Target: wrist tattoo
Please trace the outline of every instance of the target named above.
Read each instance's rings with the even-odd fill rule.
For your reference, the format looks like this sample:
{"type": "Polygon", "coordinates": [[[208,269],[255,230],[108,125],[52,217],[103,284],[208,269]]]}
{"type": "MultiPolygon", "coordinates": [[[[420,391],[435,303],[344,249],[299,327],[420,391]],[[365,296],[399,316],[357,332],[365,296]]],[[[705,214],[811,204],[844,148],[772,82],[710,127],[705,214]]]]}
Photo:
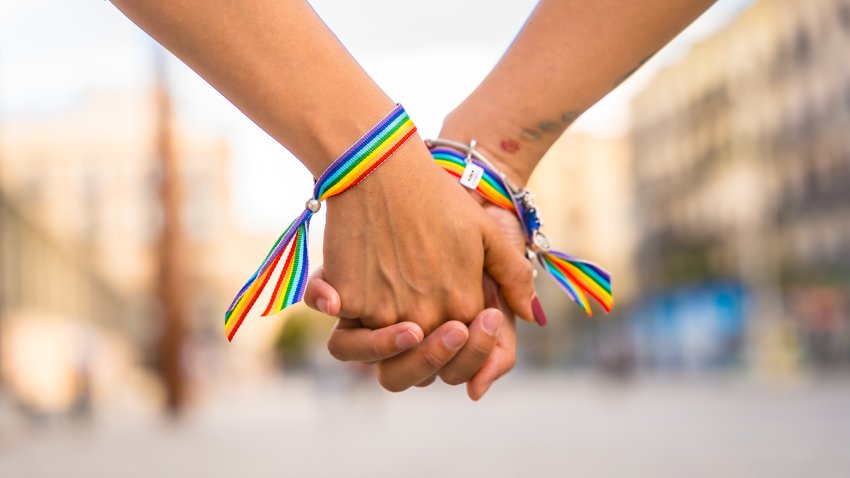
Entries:
{"type": "Polygon", "coordinates": [[[643,59],[635,66],[630,70],[616,80],[614,84],[614,88],[618,86],[634,74],[638,70],[658,52],[658,49],[643,59]]]}
{"type": "Polygon", "coordinates": [[[531,128],[524,128],[521,132],[522,138],[527,141],[536,141],[542,138],[542,134],[535,129],[531,128]]]}
{"type": "Polygon", "coordinates": [[[527,127],[522,129],[520,133],[520,138],[525,142],[532,142],[542,140],[545,134],[552,133],[559,133],[573,123],[580,113],[579,111],[568,111],[562,113],[555,119],[544,120],[539,122],[535,128],[527,127]]]}
{"type": "Polygon", "coordinates": [[[512,139],[503,139],[500,144],[501,150],[508,153],[513,153],[517,152],[520,148],[520,144],[516,140],[512,139]]]}
{"type": "Polygon", "coordinates": [[[562,113],[561,118],[562,123],[564,123],[567,127],[575,121],[579,114],[578,112],[564,112],[566,113],[562,113]]]}
{"type": "Polygon", "coordinates": [[[553,121],[547,120],[542,122],[539,125],[539,129],[544,132],[550,132],[558,130],[560,126],[560,124],[553,121]]]}

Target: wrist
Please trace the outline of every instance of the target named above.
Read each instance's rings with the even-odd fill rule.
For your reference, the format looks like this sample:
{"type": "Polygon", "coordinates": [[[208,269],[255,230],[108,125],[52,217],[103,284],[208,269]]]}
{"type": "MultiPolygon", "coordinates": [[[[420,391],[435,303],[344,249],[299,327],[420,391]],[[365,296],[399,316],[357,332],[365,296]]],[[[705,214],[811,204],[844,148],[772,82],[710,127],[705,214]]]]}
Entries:
{"type": "Polygon", "coordinates": [[[375,212],[388,210],[397,199],[417,189],[421,189],[421,185],[431,183],[432,177],[444,174],[434,163],[424,143],[418,135],[414,135],[394,153],[392,157],[375,170],[356,187],[339,196],[331,197],[326,201],[329,213],[336,210],[349,210],[353,208],[375,212]]]}
{"type": "Polygon", "coordinates": [[[306,113],[301,125],[304,129],[302,136],[306,144],[300,151],[298,156],[315,178],[319,178],[322,173],[332,164],[334,160],[375,124],[388,111],[393,108],[394,104],[389,98],[378,91],[377,93],[360,95],[357,102],[348,102],[343,106],[335,107],[335,114],[329,115],[323,110],[316,109],[315,114],[306,113]]]}
{"type": "Polygon", "coordinates": [[[489,159],[500,170],[504,173],[512,184],[521,187],[526,185],[535,165],[538,163],[544,152],[537,152],[530,148],[525,148],[506,134],[500,134],[504,130],[510,130],[510,126],[506,126],[503,121],[497,119],[489,120],[486,124],[478,118],[496,118],[496,115],[478,111],[475,115],[467,115],[464,110],[456,109],[445,118],[439,137],[463,143],[468,144],[474,139],[476,143],[476,149],[489,159]]]}

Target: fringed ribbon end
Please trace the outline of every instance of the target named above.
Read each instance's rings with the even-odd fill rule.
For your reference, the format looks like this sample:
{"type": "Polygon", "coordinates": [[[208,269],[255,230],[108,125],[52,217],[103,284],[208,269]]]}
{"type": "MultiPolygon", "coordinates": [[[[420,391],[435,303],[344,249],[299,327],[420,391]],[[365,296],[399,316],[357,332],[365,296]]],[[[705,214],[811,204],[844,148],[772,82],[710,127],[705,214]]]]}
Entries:
{"type": "Polygon", "coordinates": [[[401,105],[397,105],[394,109],[332,163],[316,182],[312,196],[305,205],[306,209],[281,235],[259,268],[238,293],[225,314],[225,333],[230,342],[248,313],[253,307],[281,260],[285,256],[271,299],[262,315],[267,316],[275,314],[303,299],[309,269],[308,263],[307,239],[310,220],[313,214],[319,211],[321,202],[330,197],[342,194],[358,184],[376,169],[416,133],[416,128],[401,105]]]}
{"type": "Polygon", "coordinates": [[[289,252],[279,275],[272,297],[262,315],[264,317],[274,315],[282,311],[287,307],[300,301],[303,297],[309,269],[309,260],[307,248],[307,241],[309,225],[309,219],[299,227],[290,243],[289,252]]]}
{"type": "Polygon", "coordinates": [[[610,275],[599,266],[591,262],[582,260],[556,251],[547,251],[538,254],[538,259],[541,264],[576,303],[584,309],[588,316],[592,317],[593,313],[587,295],[591,296],[602,306],[606,313],[610,313],[613,306],[613,300],[610,275]]]}
{"type": "Polygon", "coordinates": [[[534,248],[539,262],[550,274],[571,299],[584,309],[588,316],[593,316],[588,295],[594,298],[608,314],[613,306],[610,275],[598,265],[555,251],[548,250],[548,241],[539,231],[541,225],[532,196],[527,190],[513,187],[491,162],[476,150],[474,141],[468,145],[440,138],[427,141],[434,160],[448,173],[460,179],[464,185],[473,189],[491,202],[515,214],[525,230],[529,247],[534,248]],[[464,183],[463,176],[470,164],[474,164],[484,172],[478,181],[473,184],[464,183]]]}
{"type": "Polygon", "coordinates": [[[259,268],[238,293],[225,314],[225,331],[228,341],[232,340],[245,318],[254,305],[265,288],[284,254],[288,250],[271,299],[262,316],[272,315],[301,300],[307,280],[308,266],[307,238],[312,211],[305,210],[284,232],[278,239],[259,268]]]}

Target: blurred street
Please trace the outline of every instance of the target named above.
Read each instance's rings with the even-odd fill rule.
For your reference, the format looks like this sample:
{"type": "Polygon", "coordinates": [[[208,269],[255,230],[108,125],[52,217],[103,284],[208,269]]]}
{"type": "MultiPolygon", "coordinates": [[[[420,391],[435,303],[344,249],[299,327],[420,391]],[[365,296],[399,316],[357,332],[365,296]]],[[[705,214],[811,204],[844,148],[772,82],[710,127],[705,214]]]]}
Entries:
{"type": "Polygon", "coordinates": [[[846,477],[850,468],[850,380],[786,384],[745,382],[737,379],[662,381],[646,379],[630,385],[602,381],[597,378],[555,374],[546,376],[510,376],[478,405],[465,400],[463,390],[440,386],[396,395],[380,392],[370,383],[341,394],[339,387],[291,377],[259,387],[240,386],[208,395],[216,399],[200,405],[181,422],[171,423],[158,416],[109,415],[97,419],[89,426],[55,426],[0,441],[0,476],[7,477],[289,476],[408,477],[486,476],[491,477],[621,477],[626,476],[677,477],[846,477]]]}

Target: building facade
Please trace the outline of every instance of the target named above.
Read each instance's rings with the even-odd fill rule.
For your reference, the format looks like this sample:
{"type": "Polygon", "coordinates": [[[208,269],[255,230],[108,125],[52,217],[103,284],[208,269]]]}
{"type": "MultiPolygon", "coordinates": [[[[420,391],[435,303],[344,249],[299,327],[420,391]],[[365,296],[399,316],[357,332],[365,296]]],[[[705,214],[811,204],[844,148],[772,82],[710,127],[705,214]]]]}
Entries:
{"type": "MultiPolygon", "coordinates": [[[[683,59],[661,71],[633,102],[633,146],[637,213],[641,226],[636,257],[644,294],[661,294],[684,284],[703,284],[719,281],[736,281],[755,298],[753,317],[775,324],[791,324],[804,344],[828,329],[834,343],[813,348],[830,348],[829,355],[847,357],[850,302],[847,292],[850,276],[850,63],[846,52],[850,39],[850,0],[763,0],[755,3],[722,30],[694,47],[683,59]],[[805,317],[812,308],[821,310],[815,319],[805,317]]],[[[807,346],[810,355],[820,353],[807,346]]]]}
{"type": "MultiPolygon", "coordinates": [[[[527,362],[550,366],[554,363],[597,365],[609,346],[596,339],[600,332],[615,336],[625,312],[634,298],[637,282],[632,263],[635,224],[632,212],[633,183],[629,142],[624,137],[604,137],[580,133],[568,132],[556,141],[539,164],[529,182],[529,189],[534,192],[545,232],[555,249],[599,264],[611,273],[615,304],[610,318],[594,303],[594,318],[589,318],[554,282],[545,271],[539,270],[535,283],[550,322],[545,328],[521,326],[518,351],[527,362]]],[[[610,345],[611,339],[603,339],[610,345]]]]}
{"type": "MultiPolygon", "coordinates": [[[[0,128],[0,305],[0,375],[15,396],[38,411],[63,411],[75,406],[81,395],[101,397],[122,392],[115,384],[132,375],[148,373],[160,366],[159,338],[163,326],[162,305],[157,296],[163,216],[160,197],[161,163],[157,143],[157,109],[151,92],[128,91],[83,97],[63,110],[6,120],[0,128]],[[91,384],[96,390],[82,391],[80,383],[91,384]]],[[[197,364],[224,343],[220,320],[230,295],[241,285],[244,265],[253,263],[271,240],[266,236],[253,238],[239,232],[231,220],[229,148],[225,139],[185,128],[173,120],[170,126],[171,143],[178,161],[181,275],[186,293],[181,296],[186,333],[186,373],[190,375],[201,368],[215,375],[216,364],[197,364]]]]}

